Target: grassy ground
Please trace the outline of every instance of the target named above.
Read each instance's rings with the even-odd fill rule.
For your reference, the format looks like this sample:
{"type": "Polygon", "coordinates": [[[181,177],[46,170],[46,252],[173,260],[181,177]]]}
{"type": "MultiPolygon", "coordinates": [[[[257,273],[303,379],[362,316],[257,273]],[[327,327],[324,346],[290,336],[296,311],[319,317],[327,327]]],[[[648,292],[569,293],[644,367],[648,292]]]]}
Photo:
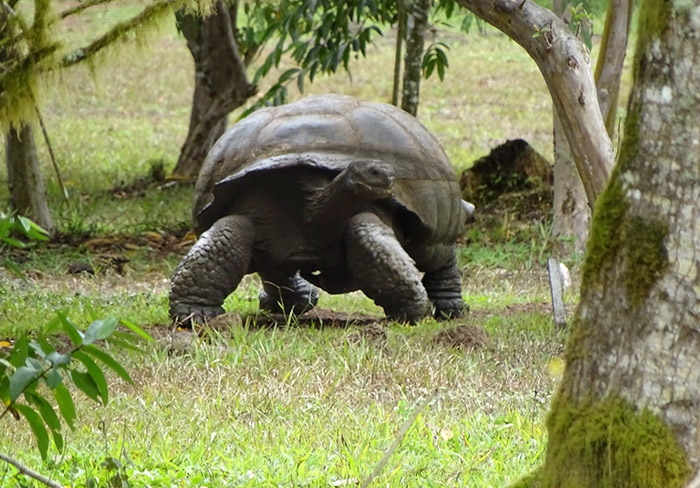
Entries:
{"type": "MultiPolygon", "coordinates": [[[[81,426],[68,434],[68,448],[42,464],[26,426],[10,419],[0,431],[0,449],[73,486],[106,486],[109,478],[127,480],[130,486],[355,486],[369,475],[416,404],[432,397],[373,486],[501,486],[531,470],[541,459],[546,440],[544,417],[556,381],[546,369],[561,352],[565,338],[552,330],[545,270],[542,265],[549,241],[548,228],[533,227],[527,239],[490,241],[489,247],[476,242],[460,249],[466,297],[473,311],[460,321],[439,324],[429,319],[412,328],[390,323],[376,337],[360,325],[259,327],[252,320],[176,349],[165,340],[149,348],[145,355],[118,354],[137,382],[132,386],[110,377],[111,402],[103,409],[86,400],[77,403],[81,426]],[[482,327],[489,339],[475,351],[436,339],[440,332],[466,325],[482,327]],[[102,461],[113,458],[123,465],[119,471],[102,461]]],[[[13,255],[25,278],[0,270],[0,339],[40,327],[59,309],[68,310],[75,321],[86,327],[92,310],[149,326],[160,337],[167,321],[167,281],[189,242],[182,236],[188,229],[192,186],[134,189],[131,184],[159,164],[172,169],[187,128],[192,68],[184,43],[170,28],[138,52],[119,56],[94,78],[86,69],[70,71],[44,107],[44,116],[72,198],[64,204],[48,164],[45,169],[51,203],[62,242],[13,255]],[[93,275],[67,273],[77,263],[87,263],[97,272],[93,275]]],[[[513,43],[493,31],[466,37],[450,33],[443,39],[450,44],[450,66],[444,84],[435,79],[424,83],[419,117],[443,143],[458,172],[505,139],[524,138],[547,157],[551,157],[551,104],[535,64],[513,43]]],[[[391,90],[392,39],[379,39],[367,58],[355,65],[351,80],[343,73],[308,86],[308,93],[338,92],[386,102],[391,90]]],[[[322,296],[320,306],[342,312],[380,315],[380,310],[360,293],[341,297],[322,296]]],[[[252,276],[227,300],[226,308],[255,316],[258,281],[252,276]]],[[[0,486],[16,486],[15,472],[0,465],[0,486]]],[[[85,25],[76,25],[74,35],[107,21],[102,13],[85,25]]],[[[6,175],[0,169],[0,201],[7,200],[6,175]]]]}

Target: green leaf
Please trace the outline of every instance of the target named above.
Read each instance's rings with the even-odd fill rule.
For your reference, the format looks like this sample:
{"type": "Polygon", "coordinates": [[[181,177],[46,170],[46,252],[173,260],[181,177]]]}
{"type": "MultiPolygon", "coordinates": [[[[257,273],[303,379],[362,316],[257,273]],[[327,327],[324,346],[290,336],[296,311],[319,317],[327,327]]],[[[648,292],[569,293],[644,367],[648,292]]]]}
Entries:
{"type": "Polygon", "coordinates": [[[51,364],[54,369],[63,366],[68,365],[71,361],[71,355],[67,354],[62,354],[55,351],[47,355],[46,358],[51,364]]]}
{"type": "Polygon", "coordinates": [[[104,374],[100,368],[87,354],[82,351],[75,351],[72,356],[82,363],[86,368],[89,375],[92,379],[98,390],[103,404],[106,405],[108,401],[108,386],[104,374]]]}
{"type": "Polygon", "coordinates": [[[20,226],[20,230],[22,230],[25,234],[29,232],[31,228],[31,220],[30,220],[25,217],[19,216],[17,216],[17,221],[19,222],[20,226]]]}
{"type": "Polygon", "coordinates": [[[8,359],[11,364],[16,368],[17,368],[25,364],[26,359],[28,356],[28,348],[29,340],[27,336],[22,336],[16,340],[11,353],[8,359]]]}
{"type": "Polygon", "coordinates": [[[44,372],[44,368],[41,362],[36,359],[32,357],[27,357],[25,364],[28,368],[31,368],[38,373],[44,372]]]}
{"type": "Polygon", "coordinates": [[[18,248],[24,248],[28,246],[23,242],[11,237],[7,236],[3,236],[1,241],[3,241],[10,246],[18,248]]]}
{"type": "Polygon", "coordinates": [[[58,315],[61,322],[61,326],[68,336],[72,343],[76,346],[82,345],[82,335],[77,328],[64,312],[58,312],[58,315]]]}
{"type": "Polygon", "coordinates": [[[113,333],[118,323],[117,319],[113,317],[109,317],[103,320],[95,320],[89,325],[83,337],[83,344],[88,345],[96,341],[105,339],[113,333]]]}
{"type": "Polygon", "coordinates": [[[133,332],[139,336],[147,341],[151,342],[155,342],[152,336],[146,332],[146,331],[130,321],[122,319],[120,320],[120,324],[126,327],[133,332]]]}
{"type": "Polygon", "coordinates": [[[93,345],[83,347],[83,351],[91,355],[103,363],[114,371],[123,379],[129,383],[134,384],[130,376],[126,370],[111,356],[108,353],[93,345]]]}
{"type": "Polygon", "coordinates": [[[10,379],[9,392],[10,401],[14,402],[24,391],[38,376],[37,372],[32,368],[22,366],[16,370],[10,379]]]}
{"type": "Polygon", "coordinates": [[[76,417],[75,407],[70,393],[64,384],[61,383],[53,390],[56,401],[59,407],[59,410],[61,414],[70,428],[73,428],[76,417]]]}
{"type": "Polygon", "coordinates": [[[38,410],[47,426],[53,431],[60,431],[61,427],[60,421],[53,408],[51,405],[43,396],[36,392],[29,393],[28,399],[38,410]]]}
{"type": "Polygon", "coordinates": [[[52,390],[62,383],[62,377],[56,369],[52,369],[47,373],[45,377],[48,388],[52,390]]]}
{"type": "Polygon", "coordinates": [[[132,342],[127,339],[116,337],[109,337],[109,343],[126,350],[129,350],[143,354],[147,353],[145,350],[139,347],[134,345],[132,342]]]}
{"type": "Polygon", "coordinates": [[[100,394],[99,389],[95,383],[93,379],[89,374],[78,371],[72,370],[70,374],[71,379],[77,388],[79,388],[86,395],[90,398],[97,402],[101,401],[100,400],[100,394]]]}
{"type": "Polygon", "coordinates": [[[49,440],[48,434],[41,418],[37,412],[29,406],[21,404],[16,404],[14,407],[17,411],[23,415],[30,425],[30,427],[34,434],[37,440],[37,443],[42,459],[46,460],[47,456],[49,440]]]}

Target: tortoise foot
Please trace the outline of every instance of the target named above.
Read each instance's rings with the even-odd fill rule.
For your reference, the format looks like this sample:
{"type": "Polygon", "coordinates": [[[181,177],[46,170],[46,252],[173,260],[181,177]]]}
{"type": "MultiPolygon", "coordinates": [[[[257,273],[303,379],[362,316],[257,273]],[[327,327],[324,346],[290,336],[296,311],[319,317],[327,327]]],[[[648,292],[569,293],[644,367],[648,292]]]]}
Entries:
{"type": "Polygon", "coordinates": [[[263,289],[259,295],[260,308],[273,313],[278,313],[286,315],[300,315],[314,308],[318,302],[319,296],[317,289],[310,283],[304,279],[298,274],[292,277],[280,280],[271,281],[263,278],[263,289]]]}
{"type": "Polygon", "coordinates": [[[200,304],[190,304],[179,302],[170,308],[170,315],[173,319],[174,324],[179,327],[188,328],[192,328],[193,324],[202,324],[215,317],[221,315],[225,312],[223,308],[219,306],[204,306],[200,304]]]}

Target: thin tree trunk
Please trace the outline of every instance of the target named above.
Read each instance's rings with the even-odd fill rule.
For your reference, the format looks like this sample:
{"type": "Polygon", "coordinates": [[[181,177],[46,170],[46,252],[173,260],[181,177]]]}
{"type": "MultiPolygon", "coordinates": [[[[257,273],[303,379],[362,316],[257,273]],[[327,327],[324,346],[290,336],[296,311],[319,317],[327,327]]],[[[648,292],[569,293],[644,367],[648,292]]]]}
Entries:
{"type": "Polygon", "coordinates": [[[700,1],[680,3],[645,0],[641,11],[632,90],[624,138],[617,167],[596,208],[583,275],[581,297],[566,353],[567,366],[548,421],[549,437],[546,462],[532,486],[557,487],[683,487],[700,469],[700,150],[700,97],[700,50],[696,49],[700,32],[700,1]]]}
{"type": "Polygon", "coordinates": [[[401,108],[416,117],[420,98],[420,88],[422,61],[423,57],[425,36],[431,4],[431,0],[406,0],[406,50],[404,60],[404,71],[401,108]]]}
{"type": "MultiPolygon", "coordinates": [[[[553,141],[554,153],[553,176],[554,183],[553,194],[553,226],[552,233],[559,243],[557,251],[559,255],[568,255],[572,249],[565,242],[564,237],[572,239],[573,251],[580,253],[584,252],[588,236],[591,217],[591,209],[579,174],[572,156],[567,138],[556,110],[553,110],[553,141]]],[[[553,12],[562,19],[564,15],[564,1],[556,0],[553,3],[553,12]]]]}
{"type": "Polygon", "coordinates": [[[594,76],[597,85],[599,105],[605,122],[607,131],[611,138],[614,136],[621,77],[625,58],[633,5],[632,0],[610,0],[608,7],[602,39],[594,76]]]}
{"type": "Polygon", "coordinates": [[[229,7],[226,2],[218,1],[215,10],[210,16],[203,18],[189,14],[182,15],[180,25],[195,63],[195,86],[188,134],[184,143],[176,166],[173,172],[173,177],[184,179],[195,179],[207,153],[226,128],[228,113],[240,106],[255,93],[255,89],[248,81],[246,69],[234,37],[237,9],[237,2],[229,7]]]}
{"type": "Polygon", "coordinates": [[[394,71],[393,75],[392,96],[391,103],[395,106],[399,107],[399,97],[401,77],[401,69],[403,44],[405,36],[406,24],[405,0],[397,0],[397,35],[395,48],[394,71]]]}
{"type": "Polygon", "coordinates": [[[553,190],[553,221],[552,234],[560,243],[557,250],[558,254],[565,256],[572,250],[563,238],[572,238],[573,251],[580,253],[584,252],[588,238],[592,212],[579,174],[570,152],[559,117],[554,112],[553,117],[553,135],[554,153],[553,176],[554,185],[553,190]]]}
{"type": "Polygon", "coordinates": [[[537,64],[549,89],[555,109],[559,117],[584,187],[589,205],[593,203],[605,186],[614,162],[613,146],[605,128],[598,103],[595,85],[589,65],[589,54],[587,49],[571,32],[567,25],[552,12],[529,0],[457,0],[457,2],[502,31],[525,49],[537,64]]]}
{"type": "Polygon", "coordinates": [[[47,202],[45,188],[41,173],[32,128],[28,125],[24,125],[18,130],[12,127],[6,134],[6,162],[12,207],[21,215],[28,217],[45,229],[49,231],[53,230],[53,223],[47,202]]]}

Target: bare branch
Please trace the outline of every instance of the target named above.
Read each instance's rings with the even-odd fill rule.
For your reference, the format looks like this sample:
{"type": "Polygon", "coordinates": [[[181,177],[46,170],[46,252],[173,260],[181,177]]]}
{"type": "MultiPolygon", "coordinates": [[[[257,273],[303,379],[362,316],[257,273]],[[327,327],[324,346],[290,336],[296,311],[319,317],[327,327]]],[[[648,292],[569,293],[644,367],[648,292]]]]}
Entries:
{"type": "Polygon", "coordinates": [[[51,488],[63,488],[62,485],[55,482],[49,478],[37,472],[26,466],[25,466],[15,459],[7,455],[0,453],[0,460],[4,461],[18,469],[21,474],[28,476],[41,483],[51,488]]]}
{"type": "Polygon", "coordinates": [[[596,89],[589,63],[590,55],[586,47],[554,13],[530,0],[456,0],[462,5],[503,32],[523,47],[537,64],[549,89],[555,109],[560,118],[590,205],[605,187],[614,163],[614,151],[599,108],[596,89]]]}

